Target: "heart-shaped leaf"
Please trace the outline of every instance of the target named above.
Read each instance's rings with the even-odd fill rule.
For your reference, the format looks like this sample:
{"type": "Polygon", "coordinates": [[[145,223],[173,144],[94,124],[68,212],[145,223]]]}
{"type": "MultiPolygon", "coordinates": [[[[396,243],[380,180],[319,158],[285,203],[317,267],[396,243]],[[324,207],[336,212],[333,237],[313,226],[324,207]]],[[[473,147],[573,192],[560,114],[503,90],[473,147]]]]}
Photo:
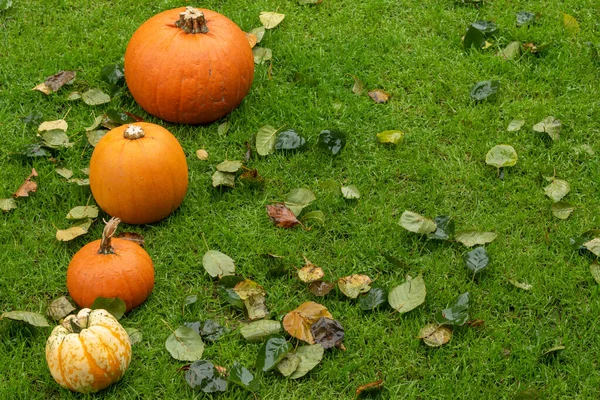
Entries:
{"type": "Polygon", "coordinates": [[[469,291],[458,296],[452,306],[441,311],[436,314],[435,317],[436,322],[440,325],[464,325],[468,319],[468,313],[470,297],[469,291]]]}
{"type": "MultiPolygon", "coordinates": [[[[521,43],[518,41],[514,41],[509,43],[505,48],[501,50],[500,55],[506,60],[512,60],[518,57],[521,53],[521,43]]],[[[509,123],[508,131],[518,131],[521,127],[524,122],[523,120],[515,120],[511,122],[511,125],[514,121],[515,124],[511,126],[509,123]]]]}
{"type": "Polygon", "coordinates": [[[463,40],[463,44],[464,50],[468,52],[473,47],[478,50],[480,50],[484,47],[485,43],[485,35],[479,30],[473,26],[469,26],[463,40]]]}
{"type": "Polygon", "coordinates": [[[260,385],[259,382],[249,370],[244,367],[236,360],[229,372],[228,380],[236,384],[249,391],[254,392],[258,390],[260,385]]]}
{"type": "Polygon", "coordinates": [[[277,133],[277,129],[269,125],[265,125],[259,129],[259,130],[256,134],[256,148],[259,155],[264,156],[271,154],[274,151],[275,147],[277,133]]]}
{"type": "Polygon", "coordinates": [[[205,360],[197,360],[191,364],[185,374],[186,381],[191,388],[198,389],[207,394],[213,393],[224,392],[227,390],[227,382],[219,373],[213,364],[205,360]]]}
{"type": "Polygon", "coordinates": [[[427,346],[432,347],[439,347],[449,342],[452,336],[452,329],[447,326],[435,324],[428,324],[422,328],[419,333],[418,338],[422,339],[427,346]]]}
{"type": "Polygon", "coordinates": [[[98,105],[102,104],[107,103],[111,100],[110,96],[105,93],[101,90],[97,88],[93,88],[85,92],[81,95],[84,102],[89,105],[98,105]]]}
{"type": "Polygon", "coordinates": [[[209,250],[204,254],[203,259],[203,266],[208,273],[212,277],[219,277],[227,275],[233,275],[235,272],[235,265],[233,259],[221,252],[216,250],[209,250]]]}
{"type": "Polygon", "coordinates": [[[236,160],[230,161],[232,160],[226,160],[216,165],[217,172],[218,171],[220,171],[226,173],[235,173],[242,167],[243,163],[242,161],[236,160]]]}
{"type": "Polygon", "coordinates": [[[426,286],[422,275],[420,273],[416,278],[407,280],[406,282],[390,290],[388,297],[388,301],[392,308],[401,313],[406,313],[414,309],[425,302],[426,294],[426,286]]]}
{"type": "Polygon", "coordinates": [[[488,254],[484,247],[478,247],[473,250],[467,253],[464,258],[467,268],[476,273],[480,272],[488,266],[490,261],[488,254]]]}
{"type": "Polygon", "coordinates": [[[310,327],[318,320],[322,317],[333,319],[333,317],[323,305],[310,301],[304,303],[294,310],[286,314],[283,319],[283,327],[291,336],[309,343],[310,344],[314,344],[314,339],[310,330],[310,327]]]}
{"type": "Polygon", "coordinates": [[[316,198],[314,194],[311,190],[304,188],[295,188],[288,194],[284,203],[286,207],[290,209],[294,214],[296,216],[298,216],[304,208],[311,204],[316,198]]]}
{"type": "Polygon", "coordinates": [[[512,146],[508,145],[497,145],[490,149],[486,155],[486,164],[491,165],[497,168],[501,168],[510,166],[514,166],[517,162],[518,156],[515,150],[512,146]]]}
{"type": "Polygon", "coordinates": [[[558,202],[570,192],[570,186],[568,182],[564,180],[558,179],[553,179],[551,183],[547,186],[544,189],[545,194],[555,202],[558,202]]]}
{"type": "Polygon", "coordinates": [[[234,188],[235,186],[235,177],[236,177],[235,173],[231,173],[216,171],[212,176],[212,183],[213,187],[217,187],[224,186],[234,188]]]}
{"type": "Polygon", "coordinates": [[[402,215],[399,223],[402,227],[411,232],[423,234],[431,233],[436,231],[437,227],[434,221],[408,210],[405,210],[402,215]]]}
{"type": "Polygon", "coordinates": [[[288,129],[290,130],[283,131],[278,135],[275,144],[275,150],[286,150],[291,151],[300,149],[305,146],[306,142],[305,138],[300,135],[293,129],[288,129]]]}
{"type": "Polygon", "coordinates": [[[102,80],[110,85],[116,86],[123,85],[125,82],[124,68],[122,63],[115,63],[114,64],[110,64],[103,67],[100,73],[100,76],[102,80]]]}
{"type": "Polygon", "coordinates": [[[315,343],[320,344],[325,350],[333,347],[340,347],[340,346],[345,334],[342,325],[337,320],[322,317],[311,326],[311,332],[313,336],[315,343]]]}
{"type": "Polygon", "coordinates": [[[0,210],[7,212],[13,209],[17,209],[17,204],[15,200],[12,198],[8,198],[6,199],[0,199],[0,210]]]}
{"type": "Polygon", "coordinates": [[[553,203],[551,207],[552,213],[556,218],[564,220],[568,218],[575,209],[576,208],[569,203],[565,201],[559,201],[554,203],[553,203]]]}
{"type": "Polygon", "coordinates": [[[454,235],[455,231],[455,225],[454,221],[451,217],[444,215],[435,217],[433,221],[436,226],[436,230],[433,232],[428,234],[429,239],[443,240],[447,240],[451,239],[454,235]]]}
{"type": "Polygon", "coordinates": [[[360,306],[362,310],[369,311],[373,310],[379,307],[387,302],[388,294],[384,288],[378,287],[373,287],[366,293],[361,295],[358,301],[360,306]]]}
{"type": "Polygon", "coordinates": [[[165,345],[166,348],[173,358],[182,361],[195,361],[201,359],[205,346],[200,335],[191,328],[184,325],[182,325],[174,331],[167,339],[165,345]]]}
{"type": "Polygon", "coordinates": [[[565,13],[563,13],[563,22],[565,30],[567,33],[573,36],[577,35],[580,31],[580,29],[578,21],[572,16],[565,13]]]}
{"type": "Polygon", "coordinates": [[[68,219],[74,219],[76,220],[88,218],[94,218],[98,217],[99,210],[97,206],[77,206],[70,210],[66,217],[68,219]]]}
{"type": "Polygon", "coordinates": [[[364,293],[370,290],[370,283],[372,282],[371,278],[366,275],[357,274],[353,274],[353,275],[341,278],[338,281],[338,287],[343,294],[352,299],[357,298],[359,294],[364,293]]]}
{"type": "Polygon", "coordinates": [[[324,354],[324,349],[319,343],[314,345],[306,346],[302,346],[297,349],[295,353],[300,359],[300,363],[296,369],[289,377],[291,379],[297,379],[305,375],[317,365],[321,361],[324,354]]]}
{"type": "Polygon", "coordinates": [[[499,81],[493,80],[486,81],[481,81],[476,83],[471,89],[470,94],[471,98],[477,101],[481,101],[486,99],[496,94],[500,90],[500,85],[499,81]]]}
{"type": "Polygon", "coordinates": [[[272,50],[269,48],[255,46],[252,50],[253,55],[255,64],[263,64],[268,61],[272,59],[272,50]]]}
{"type": "Polygon", "coordinates": [[[595,281],[599,284],[600,284],[600,263],[599,263],[596,261],[595,261],[590,264],[590,272],[595,281]]]}
{"type": "Polygon", "coordinates": [[[560,137],[560,132],[562,127],[562,123],[560,120],[556,119],[552,116],[547,116],[541,121],[533,126],[533,130],[540,133],[547,133],[553,141],[558,141],[560,137]]]}
{"type": "Polygon", "coordinates": [[[595,238],[583,244],[584,247],[590,251],[595,255],[600,258],[600,238],[595,238]]]}
{"type": "Polygon", "coordinates": [[[292,349],[292,345],[281,335],[276,334],[268,337],[259,350],[257,358],[256,366],[264,372],[267,372],[276,366],[278,362],[282,360],[288,352],[292,349]]]}
{"type": "Polygon", "coordinates": [[[88,232],[88,230],[91,225],[93,221],[91,218],[86,218],[88,219],[81,220],[74,224],[70,228],[63,230],[58,230],[56,233],[56,239],[60,241],[69,241],[88,232]]]}
{"type": "Polygon", "coordinates": [[[285,14],[278,13],[274,12],[260,12],[259,18],[265,29],[271,29],[279,25],[283,20],[285,18],[285,14]]]}

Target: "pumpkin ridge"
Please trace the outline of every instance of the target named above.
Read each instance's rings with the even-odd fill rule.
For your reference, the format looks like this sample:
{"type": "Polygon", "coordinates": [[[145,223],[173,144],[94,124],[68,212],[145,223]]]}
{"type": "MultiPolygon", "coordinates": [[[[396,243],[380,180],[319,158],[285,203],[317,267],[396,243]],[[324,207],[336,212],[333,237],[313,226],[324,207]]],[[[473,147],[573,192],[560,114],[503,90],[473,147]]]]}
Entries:
{"type": "Polygon", "coordinates": [[[56,351],[57,363],[59,368],[60,376],[61,382],[62,380],[61,386],[66,387],[70,389],[72,388],[72,385],[68,384],[67,381],[65,374],[63,362],[62,351],[62,347],[64,343],[64,336],[58,345],[56,351]]]}
{"type": "MultiPolygon", "coordinates": [[[[105,350],[110,360],[107,360],[109,369],[111,373],[107,374],[106,372],[103,374],[108,375],[112,379],[119,379],[122,377],[123,373],[121,366],[121,364],[112,348],[109,347],[101,337],[97,334],[96,329],[89,329],[89,332],[95,336],[98,341],[105,350]]],[[[119,343],[125,350],[126,348],[120,338],[113,333],[112,330],[105,326],[99,324],[94,327],[105,328],[119,343]]]]}
{"type": "MultiPolygon", "coordinates": [[[[102,369],[96,360],[91,354],[89,350],[86,342],[87,338],[83,335],[79,335],[80,343],[83,350],[83,353],[89,367],[89,373],[94,377],[90,385],[93,389],[97,391],[102,389],[108,385],[104,386],[107,382],[107,378],[110,378],[106,372],[102,369]]],[[[101,340],[95,335],[94,336],[101,344],[101,340]]],[[[88,333],[92,333],[92,330],[87,329],[88,333]]]]}
{"type": "MultiPolygon", "coordinates": [[[[122,335],[120,335],[112,329],[113,327],[105,325],[101,323],[97,325],[94,326],[105,329],[115,340],[116,340],[126,353],[130,354],[131,352],[131,345],[130,343],[123,340],[122,339],[122,335]]],[[[125,366],[126,370],[129,364],[130,360],[130,359],[128,359],[125,366]]],[[[119,361],[118,366],[119,364],[119,369],[121,369],[121,364],[119,361]]],[[[126,332],[124,333],[128,335],[126,332]]]]}

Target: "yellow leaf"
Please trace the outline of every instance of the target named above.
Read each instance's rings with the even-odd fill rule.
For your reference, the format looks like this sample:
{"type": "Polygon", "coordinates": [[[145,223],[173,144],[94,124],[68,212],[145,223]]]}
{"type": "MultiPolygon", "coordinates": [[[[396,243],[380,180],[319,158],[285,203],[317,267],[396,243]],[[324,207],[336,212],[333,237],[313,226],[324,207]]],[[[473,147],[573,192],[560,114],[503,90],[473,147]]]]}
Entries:
{"type": "Polygon", "coordinates": [[[261,12],[259,18],[261,22],[266,29],[271,29],[277,26],[282,22],[286,15],[282,14],[273,12],[261,12]]]}
{"type": "Polygon", "coordinates": [[[309,301],[304,303],[294,310],[285,315],[283,321],[283,327],[290,335],[300,340],[302,340],[310,344],[314,344],[314,339],[310,329],[312,325],[322,317],[333,319],[333,317],[324,305],[309,301]]]}
{"type": "Polygon", "coordinates": [[[48,121],[43,122],[39,125],[38,130],[40,132],[48,131],[53,130],[61,130],[66,131],[68,128],[68,124],[65,120],[61,119],[60,120],[48,121]]]}
{"type": "Polygon", "coordinates": [[[305,283],[311,283],[315,281],[320,280],[324,275],[324,271],[319,267],[313,264],[307,259],[305,257],[305,265],[298,270],[298,276],[301,281],[305,283]]]}
{"type": "Polygon", "coordinates": [[[575,18],[570,15],[563,13],[563,22],[565,29],[569,34],[574,36],[580,32],[580,28],[578,22],[575,18]]]}
{"type": "Polygon", "coordinates": [[[197,158],[201,160],[207,160],[209,156],[207,151],[203,149],[200,149],[196,151],[197,158]]]}
{"type": "Polygon", "coordinates": [[[364,293],[370,290],[370,283],[372,282],[371,278],[365,275],[356,274],[349,276],[345,277],[338,280],[338,287],[347,297],[352,298],[357,298],[359,294],[364,293]]]}

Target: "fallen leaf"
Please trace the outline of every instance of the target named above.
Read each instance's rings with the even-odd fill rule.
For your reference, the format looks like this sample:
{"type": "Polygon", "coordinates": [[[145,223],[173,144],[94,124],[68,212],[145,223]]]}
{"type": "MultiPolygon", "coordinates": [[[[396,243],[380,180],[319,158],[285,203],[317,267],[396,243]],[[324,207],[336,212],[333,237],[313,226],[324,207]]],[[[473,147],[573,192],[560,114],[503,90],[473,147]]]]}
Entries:
{"type": "Polygon", "coordinates": [[[182,325],[174,331],[167,339],[165,343],[166,348],[173,358],[182,361],[195,361],[201,359],[205,347],[200,335],[190,328],[182,325]]]}
{"type": "Polygon", "coordinates": [[[270,314],[266,306],[266,299],[264,295],[252,295],[242,301],[244,305],[247,318],[252,321],[261,319],[265,318],[270,314]]]}
{"type": "Polygon", "coordinates": [[[466,265],[474,274],[478,273],[483,270],[489,265],[490,259],[484,247],[478,247],[473,250],[469,252],[464,256],[464,260],[466,265]]]}
{"type": "Polygon", "coordinates": [[[72,183],[74,183],[80,186],[89,186],[89,179],[87,178],[70,178],[72,179],[68,179],[67,182],[72,183]]]}
{"type": "Polygon", "coordinates": [[[512,278],[509,278],[508,281],[514,286],[523,290],[530,290],[533,286],[529,284],[525,283],[522,283],[512,278]]]}
{"type": "Polygon", "coordinates": [[[203,149],[200,149],[196,151],[196,155],[199,160],[207,160],[209,156],[207,151],[203,149]]]}
{"type": "Polygon", "coordinates": [[[335,283],[331,282],[321,281],[320,280],[311,283],[308,288],[311,293],[316,296],[321,296],[321,297],[326,295],[335,287],[335,283]]]}
{"type": "Polygon", "coordinates": [[[239,180],[244,183],[257,186],[261,185],[265,182],[264,181],[263,177],[258,173],[257,169],[250,169],[252,170],[248,170],[239,176],[239,180]]]}
{"type": "Polygon", "coordinates": [[[367,293],[363,294],[359,298],[359,305],[362,310],[367,311],[372,311],[386,303],[388,300],[388,294],[384,288],[378,287],[372,287],[367,293]]]}
{"type": "MultiPolygon", "coordinates": [[[[75,71],[60,71],[53,75],[46,78],[44,82],[36,86],[31,90],[38,90],[48,95],[50,93],[58,91],[62,86],[71,82],[75,79],[76,73],[75,71]]],[[[11,3],[11,1],[8,2],[11,3]]]]}
{"type": "Polygon", "coordinates": [[[38,175],[35,169],[32,169],[31,173],[22,184],[14,194],[13,197],[17,198],[24,197],[28,197],[30,192],[36,192],[38,187],[37,183],[31,180],[31,178],[39,176],[38,175]]]}
{"type": "Polygon", "coordinates": [[[50,326],[44,316],[38,313],[25,311],[12,311],[8,312],[5,312],[0,315],[0,320],[5,318],[13,320],[20,321],[24,322],[36,327],[46,327],[50,326]]]}
{"type": "Polygon", "coordinates": [[[468,247],[471,247],[475,245],[481,245],[492,242],[497,238],[497,234],[493,232],[486,232],[474,230],[466,230],[462,231],[456,232],[455,237],[455,241],[459,242],[468,247]]]}
{"type": "Polygon", "coordinates": [[[266,30],[264,26],[259,26],[261,27],[254,28],[248,32],[250,33],[248,34],[252,34],[256,36],[257,42],[258,43],[260,43],[262,40],[265,34],[266,30]]]}
{"type": "Polygon", "coordinates": [[[380,104],[388,102],[391,96],[391,95],[382,90],[378,89],[373,90],[368,92],[368,96],[376,103],[380,104]]]}
{"type": "Polygon", "coordinates": [[[185,372],[185,380],[192,389],[198,390],[208,394],[224,392],[227,390],[228,384],[226,380],[221,375],[218,368],[210,362],[205,360],[198,360],[193,362],[185,372]]]}
{"type": "Polygon", "coordinates": [[[253,281],[249,279],[245,279],[234,286],[233,290],[237,293],[241,300],[245,300],[251,297],[256,296],[265,296],[266,292],[262,286],[253,281]]]}
{"type": "Polygon", "coordinates": [[[591,252],[598,257],[600,257],[600,238],[595,238],[583,244],[583,246],[591,252]]]}
{"type": "Polygon", "coordinates": [[[242,161],[234,160],[235,161],[226,160],[216,165],[217,172],[218,171],[228,173],[235,173],[242,167],[243,163],[242,161]]]}
{"type": "Polygon", "coordinates": [[[5,212],[7,212],[13,209],[17,209],[17,205],[16,201],[12,198],[7,198],[9,199],[0,199],[0,209],[5,212]]]}
{"type": "Polygon", "coordinates": [[[578,22],[575,18],[570,15],[563,13],[563,24],[566,32],[569,34],[573,36],[577,35],[580,31],[579,23],[578,22]]]}
{"type": "Polygon", "coordinates": [[[215,187],[224,186],[232,188],[235,188],[235,183],[236,173],[228,173],[219,171],[215,171],[215,172],[212,176],[212,186],[215,187]]]}
{"type": "Polygon", "coordinates": [[[432,347],[439,347],[449,342],[452,336],[452,330],[450,327],[442,325],[443,326],[433,323],[432,324],[428,324],[421,329],[419,333],[418,338],[423,340],[426,345],[432,347]]]}
{"type": "Polygon", "coordinates": [[[314,194],[311,190],[304,188],[295,188],[288,194],[284,203],[286,207],[290,209],[294,214],[296,216],[298,216],[304,208],[311,204],[316,198],[314,194]]]}
{"type": "Polygon", "coordinates": [[[298,0],[298,4],[300,5],[315,4],[321,4],[323,0],[298,0]]]}
{"type": "Polygon", "coordinates": [[[310,330],[316,344],[320,344],[325,350],[333,347],[339,347],[344,337],[344,329],[338,321],[330,318],[322,317],[310,326],[310,330]]]}
{"type": "Polygon", "coordinates": [[[300,358],[300,362],[295,370],[289,377],[291,379],[296,379],[300,378],[304,376],[317,365],[321,361],[324,354],[324,348],[318,344],[307,346],[301,346],[296,349],[295,355],[300,358]]]}
{"type": "Polygon", "coordinates": [[[235,265],[233,259],[221,252],[216,250],[209,250],[204,254],[202,263],[204,268],[208,272],[211,277],[220,277],[228,275],[233,275],[235,272],[235,265]]]}
{"type": "Polygon", "coordinates": [[[504,49],[500,51],[500,54],[504,60],[512,60],[518,57],[521,53],[521,43],[518,41],[514,41],[510,43],[509,43],[504,49]]]}
{"type": "Polygon", "coordinates": [[[142,331],[136,328],[128,327],[124,328],[128,334],[130,342],[132,346],[142,341],[143,337],[142,331]]]}
{"type": "Polygon", "coordinates": [[[302,217],[301,220],[306,223],[307,221],[310,222],[314,221],[322,225],[325,223],[325,216],[323,212],[319,210],[316,210],[305,213],[302,217]]]}
{"type": "Polygon", "coordinates": [[[305,261],[305,265],[297,271],[298,276],[301,281],[305,283],[311,283],[320,280],[324,275],[324,271],[319,267],[310,262],[306,257],[304,257],[305,261]]]}
{"type": "Polygon", "coordinates": [[[452,306],[442,310],[435,314],[435,319],[438,325],[453,325],[460,326],[464,325],[467,321],[469,316],[468,312],[469,308],[470,294],[468,291],[457,296],[453,305],[452,306]]]}
{"type": "Polygon", "coordinates": [[[56,234],[56,239],[60,241],[69,241],[88,232],[88,230],[91,225],[93,220],[89,218],[81,221],[73,225],[69,228],[64,230],[58,230],[56,234]]]}
{"type": "Polygon", "coordinates": [[[364,393],[374,391],[378,391],[382,389],[384,382],[382,379],[376,381],[365,384],[358,387],[355,392],[355,398],[357,398],[363,394],[364,393]]]}
{"type": "Polygon", "coordinates": [[[71,313],[76,310],[76,309],[66,297],[63,296],[56,299],[48,306],[47,313],[52,319],[57,321],[64,318],[71,313]]]}
{"type": "Polygon", "coordinates": [[[398,130],[389,130],[378,133],[377,135],[376,135],[380,143],[399,144],[397,143],[403,142],[402,141],[404,137],[404,133],[398,130]]]}
{"type": "Polygon", "coordinates": [[[349,75],[353,78],[354,82],[352,89],[352,92],[357,95],[361,95],[363,93],[364,89],[364,85],[362,81],[356,76],[354,75],[349,75]]]}
{"type": "Polygon", "coordinates": [[[251,48],[254,48],[257,43],[257,37],[255,34],[249,33],[245,33],[246,37],[247,40],[251,48]]]}
{"type": "Polygon", "coordinates": [[[278,227],[286,228],[290,228],[300,223],[292,211],[283,203],[278,203],[266,206],[267,213],[272,222],[278,227]]]}
{"type": "Polygon", "coordinates": [[[357,199],[360,198],[360,193],[357,187],[353,185],[348,185],[350,186],[345,186],[341,187],[341,191],[344,198],[351,200],[357,199]]]}
{"type": "Polygon", "coordinates": [[[595,261],[590,264],[590,272],[596,283],[600,284],[600,263],[599,265],[598,261],[595,261]]]}
{"type": "Polygon", "coordinates": [[[82,93],[82,100],[88,105],[98,105],[107,103],[111,100],[109,95],[105,93],[100,89],[94,88],[82,93]]]}
{"type": "Polygon", "coordinates": [[[259,350],[257,356],[256,367],[260,369],[264,372],[266,372],[274,368],[286,355],[292,348],[292,345],[281,335],[276,334],[268,337],[259,350]]]}
{"type": "Polygon", "coordinates": [[[68,123],[63,119],[59,119],[61,120],[47,121],[43,122],[39,125],[38,130],[38,132],[42,132],[54,130],[59,130],[66,131],[68,128],[68,123]]]}
{"type": "Polygon", "coordinates": [[[405,229],[411,232],[417,233],[424,234],[435,232],[437,228],[436,223],[432,220],[422,216],[409,210],[405,210],[401,216],[399,224],[405,229]]]}
{"type": "Polygon", "coordinates": [[[277,26],[282,22],[285,17],[285,15],[280,13],[272,12],[260,12],[259,18],[265,29],[271,29],[277,26]]]}
{"type": "Polygon", "coordinates": [[[552,116],[547,116],[541,121],[533,126],[533,130],[540,133],[547,133],[553,141],[558,141],[560,137],[560,133],[562,125],[560,120],[556,119],[552,116]]]}
{"type": "Polygon", "coordinates": [[[353,275],[345,277],[339,279],[337,283],[339,288],[343,294],[350,298],[355,299],[362,293],[368,292],[370,289],[371,278],[366,275],[357,274],[353,274],[353,275]]]}
{"type": "Polygon", "coordinates": [[[337,156],[346,145],[346,136],[343,132],[334,130],[322,130],[319,135],[318,145],[320,148],[328,150],[333,156],[337,156]]]}
{"type": "Polygon", "coordinates": [[[108,131],[108,130],[101,129],[99,130],[86,131],[86,136],[88,140],[88,141],[94,148],[102,138],[102,136],[103,138],[108,131]]]}
{"type": "Polygon", "coordinates": [[[486,81],[481,81],[474,84],[470,91],[470,96],[473,100],[478,101],[482,101],[486,99],[495,96],[499,92],[500,86],[500,82],[496,80],[490,80],[486,81]]]}
{"type": "Polygon", "coordinates": [[[517,27],[527,25],[535,20],[535,14],[531,12],[525,11],[521,11],[516,13],[516,23],[517,27]]]}
{"type": "Polygon", "coordinates": [[[41,135],[43,141],[43,145],[47,147],[55,149],[72,147],[74,144],[69,142],[69,138],[65,131],[58,129],[48,131],[44,132],[41,135]]]}
{"type": "Polygon", "coordinates": [[[491,165],[497,168],[501,168],[516,165],[518,159],[518,155],[513,147],[509,145],[496,145],[491,149],[487,152],[485,161],[487,165],[491,165]]]}
{"type": "Polygon", "coordinates": [[[95,218],[99,215],[99,210],[97,206],[77,206],[70,210],[66,217],[68,219],[74,219],[76,220],[88,218],[95,218]]]}
{"type": "Polygon", "coordinates": [[[250,371],[244,367],[237,361],[235,361],[229,373],[227,378],[229,382],[232,382],[252,392],[257,391],[260,387],[260,383],[250,371]]]}
{"type": "Polygon", "coordinates": [[[568,218],[575,209],[576,208],[569,203],[565,201],[559,201],[554,203],[553,203],[551,207],[552,213],[556,218],[564,220],[568,218]]]}
{"type": "Polygon", "coordinates": [[[333,319],[333,317],[324,305],[309,301],[304,303],[294,310],[291,311],[286,314],[283,319],[283,327],[290,335],[298,339],[306,342],[310,344],[315,344],[314,339],[310,329],[312,325],[322,317],[333,319]]]}
{"type": "Polygon", "coordinates": [[[124,315],[126,311],[126,303],[122,299],[117,297],[113,298],[98,297],[94,301],[90,307],[93,310],[98,309],[102,309],[108,311],[115,319],[120,320],[124,315]]]}
{"type": "Polygon", "coordinates": [[[271,60],[272,58],[272,50],[269,48],[259,47],[257,46],[253,48],[252,47],[252,51],[254,59],[254,63],[257,64],[263,64],[267,61],[271,60]]]}
{"type": "Polygon", "coordinates": [[[388,301],[391,307],[403,314],[412,310],[424,303],[426,296],[426,286],[422,275],[420,273],[416,278],[407,280],[406,282],[390,290],[388,297],[388,301]]]}
{"type": "Polygon", "coordinates": [[[273,127],[269,125],[265,125],[259,129],[259,130],[256,134],[256,148],[259,155],[264,156],[271,154],[275,150],[276,136],[278,130],[273,127]]]}
{"type": "Polygon", "coordinates": [[[558,202],[570,192],[570,184],[565,180],[553,178],[550,184],[544,188],[545,194],[555,202],[558,202]]]}
{"type": "Polygon", "coordinates": [[[55,172],[66,179],[68,179],[72,177],[73,175],[73,171],[69,169],[65,168],[57,168],[56,167],[55,172]]]}
{"type": "Polygon", "coordinates": [[[514,120],[510,122],[507,128],[507,131],[516,131],[520,130],[523,125],[525,124],[525,120],[514,120]]]}
{"type": "Polygon", "coordinates": [[[267,320],[259,320],[243,325],[240,329],[240,334],[248,341],[258,341],[270,335],[280,333],[282,326],[279,321],[267,320]]]}

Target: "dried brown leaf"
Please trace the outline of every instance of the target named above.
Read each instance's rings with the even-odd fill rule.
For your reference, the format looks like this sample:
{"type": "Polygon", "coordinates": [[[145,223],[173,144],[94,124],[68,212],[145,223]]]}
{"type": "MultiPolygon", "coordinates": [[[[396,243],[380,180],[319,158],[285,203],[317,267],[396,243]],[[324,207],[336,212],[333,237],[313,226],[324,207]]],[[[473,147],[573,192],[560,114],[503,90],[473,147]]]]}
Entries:
{"type": "Polygon", "coordinates": [[[358,387],[355,393],[355,397],[359,397],[363,392],[374,391],[380,390],[383,387],[384,381],[380,379],[376,381],[365,384],[358,387]]]}
{"type": "Polygon", "coordinates": [[[286,228],[290,228],[300,223],[292,211],[283,203],[277,203],[272,205],[267,205],[266,208],[268,215],[272,222],[278,227],[286,228]]]}
{"type": "Polygon", "coordinates": [[[384,103],[388,102],[391,96],[391,95],[382,90],[378,89],[374,89],[374,90],[368,92],[369,97],[376,103],[384,103]]]}
{"type": "Polygon", "coordinates": [[[335,283],[331,282],[321,281],[320,280],[311,283],[308,288],[311,293],[316,296],[324,296],[328,294],[335,286],[335,283]]]}
{"type": "Polygon", "coordinates": [[[61,71],[53,75],[46,78],[44,82],[36,86],[31,90],[38,90],[48,95],[49,94],[57,91],[64,85],[70,82],[74,79],[76,75],[76,71],[61,71]]]}
{"type": "Polygon", "coordinates": [[[300,340],[302,340],[310,344],[314,344],[314,338],[311,332],[311,326],[315,323],[322,317],[334,319],[325,306],[314,302],[305,302],[299,307],[285,315],[283,321],[283,327],[290,335],[300,340]]]}
{"type": "Polygon", "coordinates": [[[304,257],[305,261],[305,265],[297,271],[299,279],[303,282],[307,283],[311,283],[320,280],[324,275],[324,271],[319,267],[310,262],[306,257],[304,257]]]}
{"type": "Polygon", "coordinates": [[[199,160],[207,160],[209,157],[209,155],[207,151],[203,149],[200,149],[196,151],[196,155],[199,160]]]}
{"type": "Polygon", "coordinates": [[[17,198],[22,197],[28,197],[30,192],[35,192],[38,186],[37,183],[31,180],[32,177],[37,177],[38,175],[35,169],[32,169],[32,172],[14,194],[13,197],[17,198]]]}
{"type": "Polygon", "coordinates": [[[251,48],[252,48],[257,44],[258,40],[257,36],[255,34],[251,33],[246,33],[246,38],[248,41],[251,48]]]}

